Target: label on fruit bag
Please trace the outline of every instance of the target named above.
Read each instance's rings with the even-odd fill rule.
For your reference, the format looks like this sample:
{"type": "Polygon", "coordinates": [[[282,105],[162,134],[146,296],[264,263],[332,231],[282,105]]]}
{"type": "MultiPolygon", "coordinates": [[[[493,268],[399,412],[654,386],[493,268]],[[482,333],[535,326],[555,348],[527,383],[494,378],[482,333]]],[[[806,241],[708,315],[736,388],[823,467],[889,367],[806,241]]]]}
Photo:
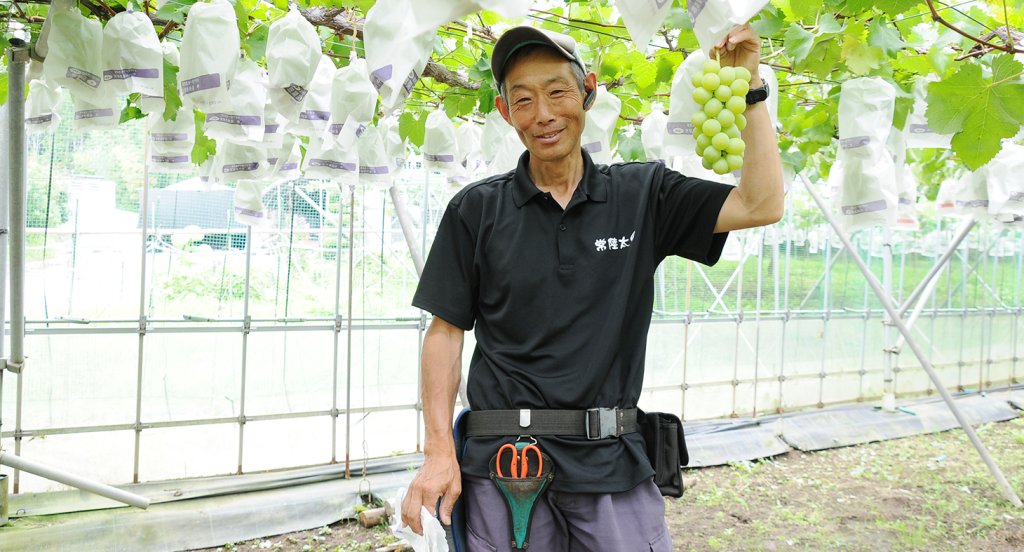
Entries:
{"type": "Polygon", "coordinates": [[[667,133],[674,135],[688,135],[692,136],[694,134],[695,126],[690,122],[669,122],[666,127],[667,133]]]}
{"type": "Polygon", "coordinates": [[[687,10],[689,14],[692,21],[696,21],[700,14],[703,10],[706,4],[707,0],[689,0],[687,3],[687,10]]]}
{"type": "Polygon", "coordinates": [[[868,136],[859,136],[855,137],[840,140],[841,147],[845,150],[859,148],[865,146],[871,143],[871,138],[868,136]]]}
{"type": "Polygon", "coordinates": [[[886,200],[877,200],[875,201],[869,202],[857,205],[843,206],[842,211],[844,215],[855,215],[868,212],[873,212],[885,210],[886,206],[886,200]]]}

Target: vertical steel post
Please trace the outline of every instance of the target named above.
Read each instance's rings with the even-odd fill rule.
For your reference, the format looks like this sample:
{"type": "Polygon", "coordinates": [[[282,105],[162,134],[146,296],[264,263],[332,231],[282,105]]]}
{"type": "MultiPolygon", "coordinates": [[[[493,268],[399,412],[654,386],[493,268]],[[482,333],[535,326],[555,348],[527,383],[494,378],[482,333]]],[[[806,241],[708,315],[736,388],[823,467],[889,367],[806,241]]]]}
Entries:
{"type": "Polygon", "coordinates": [[[332,428],[331,463],[337,463],[337,423],[340,413],[338,409],[338,376],[340,356],[340,334],[343,324],[343,318],[341,312],[341,281],[342,277],[341,248],[344,224],[343,195],[339,192],[339,204],[335,267],[335,276],[336,280],[335,291],[332,374],[332,408],[331,412],[332,428]]]}
{"type": "Polygon", "coordinates": [[[145,125],[145,134],[143,177],[143,185],[141,193],[140,204],[142,227],[140,245],[140,279],[139,302],[137,365],[136,400],[133,471],[133,482],[139,482],[141,437],[141,411],[144,361],[144,338],[147,324],[146,317],[146,281],[149,216],[148,194],[149,188],[149,172],[148,168],[149,156],[149,127],[148,119],[145,125]]]}
{"type": "MultiPolygon", "coordinates": [[[[928,358],[918,346],[909,329],[898,315],[896,308],[878,281],[858,255],[852,255],[854,260],[890,317],[928,374],[933,384],[946,403],[996,480],[1003,493],[1012,504],[1019,507],[1024,505],[991,456],[982,442],[945,387],[928,358]]],[[[838,225],[828,207],[814,190],[812,185],[805,177],[801,177],[808,191],[831,225],[838,229],[838,225]]],[[[847,237],[837,230],[837,234],[847,248],[852,247],[847,237]]]]}
{"type": "MultiPolygon", "coordinates": [[[[893,351],[892,320],[888,313],[883,313],[883,386],[882,409],[887,412],[894,412],[896,407],[894,377],[894,368],[895,355],[893,351]]],[[[892,300],[893,294],[891,230],[886,226],[883,230],[883,254],[882,258],[883,270],[882,287],[888,298],[892,300]]],[[[869,247],[869,259],[870,257],[870,245],[869,247]]]]}
{"type": "Polygon", "coordinates": [[[251,272],[252,241],[253,237],[252,225],[248,225],[246,236],[246,247],[243,310],[242,340],[240,386],[240,395],[238,419],[239,431],[237,465],[236,473],[240,475],[243,471],[244,443],[244,435],[246,403],[247,365],[248,341],[251,330],[250,304],[251,272]]]}
{"type": "MultiPolygon", "coordinates": [[[[345,478],[349,479],[351,475],[350,468],[351,451],[350,446],[351,422],[351,393],[352,371],[352,342],[354,325],[353,320],[354,286],[354,238],[355,228],[354,223],[355,201],[355,184],[349,184],[350,198],[350,219],[349,246],[347,328],[346,409],[346,433],[345,456],[345,478]]],[[[361,238],[365,239],[365,230],[361,238]]]]}
{"type": "MultiPolygon", "coordinates": [[[[7,120],[8,126],[9,260],[11,317],[10,328],[10,355],[5,364],[7,370],[17,374],[15,422],[15,455],[21,456],[21,444],[23,383],[24,349],[24,284],[26,243],[25,238],[27,189],[26,152],[24,120],[25,116],[25,84],[27,66],[29,62],[29,48],[25,45],[11,47],[6,51],[8,62],[8,85],[7,120]]],[[[20,470],[15,469],[13,480],[13,493],[18,494],[20,486],[20,470]]]]}
{"type": "MultiPolygon", "coordinates": [[[[0,171],[0,359],[5,358],[5,348],[4,331],[6,327],[6,301],[9,228],[8,224],[9,184],[9,171],[0,171]]],[[[8,104],[0,106],[0,151],[9,154],[8,136],[10,132],[10,128],[8,124],[8,104]]],[[[2,434],[3,424],[3,388],[4,368],[0,364],[0,434],[2,434]]]]}

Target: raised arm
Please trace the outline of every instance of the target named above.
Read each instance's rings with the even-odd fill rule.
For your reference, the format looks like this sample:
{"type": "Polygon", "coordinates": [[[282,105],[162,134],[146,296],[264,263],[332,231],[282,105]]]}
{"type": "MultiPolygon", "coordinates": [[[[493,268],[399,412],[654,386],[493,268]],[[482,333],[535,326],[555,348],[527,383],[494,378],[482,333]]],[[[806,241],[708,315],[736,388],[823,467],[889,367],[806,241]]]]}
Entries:
{"type": "MultiPolygon", "coordinates": [[[[762,101],[748,107],[745,113],[747,124],[741,134],[746,146],[741,180],[738,187],[731,192],[721,209],[715,228],[716,233],[772,224],[780,220],[783,214],[784,195],[779,147],[775,131],[772,125],[766,103],[762,101]]],[[[748,69],[751,75],[750,89],[760,88],[763,84],[758,73],[761,39],[748,23],[732,30],[716,47],[722,65],[742,66],[748,69]]]]}
{"type": "Polygon", "coordinates": [[[411,484],[401,507],[403,522],[415,532],[421,534],[420,511],[423,506],[436,515],[435,507],[438,497],[442,498],[441,507],[441,521],[450,526],[452,508],[461,491],[461,477],[453,440],[453,411],[461,376],[461,361],[464,339],[464,331],[435,315],[424,339],[422,361],[422,395],[423,413],[426,431],[424,443],[424,462],[411,484]]]}

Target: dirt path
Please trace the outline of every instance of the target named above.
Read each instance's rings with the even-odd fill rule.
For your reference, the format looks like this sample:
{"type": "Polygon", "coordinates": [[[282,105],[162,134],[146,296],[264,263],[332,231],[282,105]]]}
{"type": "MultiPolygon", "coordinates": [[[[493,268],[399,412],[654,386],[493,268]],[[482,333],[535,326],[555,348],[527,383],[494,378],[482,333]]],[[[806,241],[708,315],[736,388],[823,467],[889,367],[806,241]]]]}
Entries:
{"type": "MultiPolygon", "coordinates": [[[[774,459],[687,471],[697,482],[682,499],[668,499],[666,515],[676,551],[770,551],[781,550],[908,551],[1024,551],[1024,509],[1015,509],[1002,497],[993,479],[961,430],[808,454],[795,452],[774,459]]],[[[342,552],[402,549],[384,527],[365,529],[355,523],[342,522],[329,527],[233,544],[210,550],[266,550],[342,552]]],[[[1024,417],[1008,422],[981,426],[978,433],[1018,493],[1024,496],[1024,417]]]]}

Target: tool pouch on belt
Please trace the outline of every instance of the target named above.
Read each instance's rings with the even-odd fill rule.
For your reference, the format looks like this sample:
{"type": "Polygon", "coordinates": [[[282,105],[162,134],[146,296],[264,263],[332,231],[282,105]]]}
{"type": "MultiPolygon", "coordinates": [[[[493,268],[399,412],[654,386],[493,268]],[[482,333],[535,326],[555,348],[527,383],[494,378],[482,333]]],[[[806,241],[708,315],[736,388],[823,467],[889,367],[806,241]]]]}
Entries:
{"type": "MultiPolygon", "coordinates": [[[[542,459],[540,472],[531,476],[528,469],[524,476],[506,468],[499,467],[498,463],[502,457],[500,452],[490,459],[490,478],[506,501],[510,518],[512,548],[525,551],[529,546],[529,528],[536,500],[540,497],[554,478],[554,464],[547,455],[540,453],[542,459]]],[[[506,459],[510,456],[505,454],[506,459]]]]}
{"type": "Polygon", "coordinates": [[[646,413],[639,411],[637,417],[638,427],[645,441],[647,454],[655,473],[654,481],[663,496],[681,497],[683,493],[681,467],[687,465],[689,460],[682,423],[674,414],[656,412],[646,413]]]}

